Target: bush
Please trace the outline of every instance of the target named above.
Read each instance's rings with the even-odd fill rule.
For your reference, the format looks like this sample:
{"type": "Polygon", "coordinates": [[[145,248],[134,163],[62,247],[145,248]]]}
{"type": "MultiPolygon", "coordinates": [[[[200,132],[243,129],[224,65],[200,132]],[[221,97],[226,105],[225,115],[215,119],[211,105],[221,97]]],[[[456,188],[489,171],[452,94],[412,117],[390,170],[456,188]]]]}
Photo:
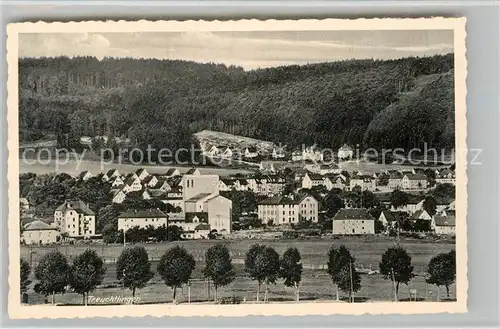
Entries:
{"type": "Polygon", "coordinates": [[[241,304],[242,302],[242,298],[238,296],[232,296],[228,297],[224,297],[219,299],[219,304],[241,304]]]}

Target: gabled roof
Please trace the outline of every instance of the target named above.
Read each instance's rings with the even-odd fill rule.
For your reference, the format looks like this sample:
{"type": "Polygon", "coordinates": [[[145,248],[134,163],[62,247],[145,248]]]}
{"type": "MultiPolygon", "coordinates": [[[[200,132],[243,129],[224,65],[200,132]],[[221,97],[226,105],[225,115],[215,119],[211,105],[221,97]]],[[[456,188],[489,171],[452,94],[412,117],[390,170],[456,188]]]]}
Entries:
{"type": "Polygon", "coordinates": [[[24,230],[27,231],[49,230],[56,230],[58,229],[54,226],[48,224],[39,220],[36,220],[25,225],[24,230]]]}
{"type": "Polygon", "coordinates": [[[129,186],[133,184],[138,178],[136,178],[136,177],[132,175],[128,175],[124,183],[126,184],[124,185],[129,185],[129,186]]]}
{"type": "Polygon", "coordinates": [[[65,203],[64,203],[56,208],[56,211],[61,211],[65,212],[67,210],[73,210],[79,213],[81,213],[88,216],[95,215],[93,211],[83,202],[80,200],[66,200],[65,203]]]}
{"type": "Polygon", "coordinates": [[[212,195],[212,193],[201,193],[185,201],[188,202],[196,202],[201,200],[207,197],[212,195]]]}
{"type": "Polygon", "coordinates": [[[156,177],[152,175],[151,175],[147,177],[142,181],[146,184],[147,184],[152,180],[154,180],[152,179],[156,177]]]}
{"type": "Polygon", "coordinates": [[[142,173],[146,172],[147,174],[147,171],[143,168],[141,168],[135,171],[137,172],[135,172],[139,177],[142,173]]]}
{"type": "Polygon", "coordinates": [[[220,182],[221,180],[225,185],[229,186],[234,184],[234,180],[227,178],[220,178],[220,182]]]}
{"type": "Polygon", "coordinates": [[[353,151],[353,149],[348,145],[344,143],[339,149],[339,151],[353,151]]]}
{"type": "Polygon", "coordinates": [[[308,171],[306,174],[311,180],[323,180],[323,176],[319,174],[308,171]]]}
{"type": "Polygon", "coordinates": [[[186,212],[185,215],[185,222],[188,223],[192,223],[194,218],[197,217],[198,217],[199,221],[207,223],[208,221],[208,213],[204,212],[186,212]]]}
{"type": "Polygon", "coordinates": [[[410,180],[427,180],[427,176],[423,174],[418,173],[416,174],[410,173],[406,173],[405,176],[410,180]]]}
{"type": "Polygon", "coordinates": [[[395,221],[402,217],[404,213],[403,212],[395,211],[391,211],[385,210],[381,212],[381,216],[383,214],[386,220],[389,222],[395,221]]]}
{"type": "Polygon", "coordinates": [[[428,215],[426,211],[424,210],[417,210],[410,218],[410,219],[415,220],[419,219],[420,216],[425,213],[428,215]]]}
{"type": "Polygon", "coordinates": [[[167,215],[163,212],[157,209],[150,209],[146,210],[128,210],[125,212],[121,213],[118,217],[119,218],[167,218],[167,215]]]}
{"type": "Polygon", "coordinates": [[[200,171],[196,168],[192,168],[188,170],[186,174],[188,175],[192,175],[193,174],[197,171],[200,171]]]}
{"type": "Polygon", "coordinates": [[[167,176],[171,176],[175,173],[177,169],[175,168],[171,168],[167,170],[165,174],[167,176]]]}
{"type": "Polygon", "coordinates": [[[307,194],[306,194],[299,196],[299,197],[296,202],[298,204],[300,203],[307,198],[310,197],[316,201],[319,201],[315,199],[314,196],[307,194]]]}
{"type": "Polygon", "coordinates": [[[78,176],[76,177],[79,179],[83,179],[89,172],[90,174],[90,172],[86,170],[81,172],[80,172],[78,176]]]}
{"type": "Polygon", "coordinates": [[[401,172],[397,171],[388,170],[390,171],[388,171],[389,177],[389,179],[401,179],[403,178],[403,174],[401,172]]]}
{"type": "Polygon", "coordinates": [[[370,215],[367,209],[363,208],[354,208],[352,209],[340,209],[336,214],[333,219],[334,220],[350,220],[348,219],[357,220],[374,220],[373,216],[370,215]]]}
{"type": "Polygon", "coordinates": [[[438,226],[442,227],[445,226],[455,226],[456,219],[455,216],[440,216],[436,215],[434,218],[435,225],[438,226]]]}
{"type": "Polygon", "coordinates": [[[269,198],[262,201],[258,204],[265,205],[276,205],[291,204],[295,204],[294,200],[291,199],[283,196],[275,196],[270,198],[269,198]]]}
{"type": "Polygon", "coordinates": [[[114,175],[115,172],[117,172],[117,169],[111,169],[107,171],[106,175],[108,178],[114,175]]]}
{"type": "Polygon", "coordinates": [[[179,186],[182,181],[182,177],[180,176],[172,176],[167,178],[167,182],[171,188],[174,188],[179,186]]]}
{"type": "Polygon", "coordinates": [[[248,185],[248,181],[245,179],[238,179],[236,180],[240,183],[239,184],[244,186],[248,185]]]}

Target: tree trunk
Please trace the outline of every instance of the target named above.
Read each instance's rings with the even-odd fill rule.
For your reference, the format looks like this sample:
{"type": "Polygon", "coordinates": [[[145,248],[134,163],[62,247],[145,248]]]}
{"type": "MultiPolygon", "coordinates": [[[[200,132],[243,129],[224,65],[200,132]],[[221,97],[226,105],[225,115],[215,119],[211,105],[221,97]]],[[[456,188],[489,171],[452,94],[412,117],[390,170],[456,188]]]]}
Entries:
{"type": "Polygon", "coordinates": [[[82,293],[82,304],[86,306],[87,305],[85,297],[85,293],[82,293]]]}
{"type": "Polygon", "coordinates": [[[447,298],[449,299],[450,298],[449,285],[445,285],[447,293],[447,298]]]}
{"type": "Polygon", "coordinates": [[[52,305],[56,304],[55,303],[55,291],[52,291],[51,302],[52,305]]]}
{"type": "Polygon", "coordinates": [[[217,303],[218,298],[218,294],[217,287],[218,289],[217,285],[214,285],[214,291],[215,303],[217,303]]]}
{"type": "Polygon", "coordinates": [[[173,289],[173,302],[175,305],[176,301],[176,294],[177,288],[176,285],[173,289]]]}
{"type": "Polygon", "coordinates": [[[259,302],[260,292],[261,283],[262,282],[258,281],[257,294],[257,302],[259,302]]]}
{"type": "Polygon", "coordinates": [[[89,305],[88,304],[88,292],[86,292],[85,299],[85,306],[89,305]]]}
{"type": "Polygon", "coordinates": [[[336,300],[339,301],[339,289],[337,284],[336,287],[336,300]]]}
{"type": "Polygon", "coordinates": [[[299,291],[299,284],[295,284],[296,286],[296,302],[299,302],[300,298],[299,291]]]}
{"type": "Polygon", "coordinates": [[[440,287],[438,284],[437,289],[437,300],[439,303],[440,299],[440,287]]]}
{"type": "Polygon", "coordinates": [[[268,299],[268,283],[266,279],[265,286],[265,290],[264,303],[267,303],[268,299]]]}
{"type": "Polygon", "coordinates": [[[399,299],[398,292],[399,294],[399,282],[397,282],[396,285],[396,293],[395,298],[396,296],[396,301],[400,300],[399,299]]]}
{"type": "Polygon", "coordinates": [[[132,304],[134,304],[135,294],[136,290],[135,286],[132,290],[132,304]]]}

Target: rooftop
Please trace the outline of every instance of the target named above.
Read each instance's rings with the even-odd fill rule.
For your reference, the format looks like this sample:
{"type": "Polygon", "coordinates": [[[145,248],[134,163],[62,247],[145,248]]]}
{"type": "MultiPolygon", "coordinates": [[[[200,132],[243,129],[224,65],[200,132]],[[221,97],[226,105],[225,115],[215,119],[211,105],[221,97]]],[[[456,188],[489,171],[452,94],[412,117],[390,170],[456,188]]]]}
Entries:
{"type": "Polygon", "coordinates": [[[350,220],[348,219],[357,220],[374,220],[373,216],[370,215],[367,209],[363,208],[353,208],[351,209],[340,209],[336,214],[333,219],[334,220],[350,220]]]}
{"type": "Polygon", "coordinates": [[[134,210],[130,209],[125,212],[119,215],[118,218],[167,218],[167,215],[163,212],[157,209],[139,210],[134,210]]]}
{"type": "Polygon", "coordinates": [[[27,231],[50,230],[56,230],[56,227],[46,223],[39,220],[37,220],[30,223],[26,224],[24,230],[27,231]]]}
{"type": "Polygon", "coordinates": [[[74,210],[77,212],[82,213],[86,215],[95,215],[95,214],[83,201],[79,200],[66,200],[65,203],[64,203],[56,208],[56,211],[63,211],[63,212],[67,210],[74,210]]]}

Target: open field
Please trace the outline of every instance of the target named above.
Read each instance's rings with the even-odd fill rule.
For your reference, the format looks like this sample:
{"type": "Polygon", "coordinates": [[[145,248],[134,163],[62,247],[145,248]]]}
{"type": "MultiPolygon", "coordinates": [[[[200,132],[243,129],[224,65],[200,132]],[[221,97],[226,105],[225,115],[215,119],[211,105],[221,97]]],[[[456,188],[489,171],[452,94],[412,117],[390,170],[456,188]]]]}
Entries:
{"type": "MultiPolygon", "coordinates": [[[[339,246],[343,244],[348,247],[356,258],[357,266],[377,268],[382,254],[388,247],[394,244],[394,240],[385,237],[359,238],[354,237],[331,240],[257,241],[252,240],[232,241],[187,241],[157,244],[144,244],[143,246],[147,249],[153,264],[152,268],[156,272],[156,264],[163,251],[175,245],[181,245],[196,258],[197,263],[191,287],[191,301],[203,301],[208,299],[207,284],[202,278],[201,271],[204,265],[204,252],[212,245],[219,243],[227,243],[231,251],[238,277],[231,285],[220,289],[219,297],[236,295],[247,300],[254,300],[256,296],[256,283],[246,277],[243,268],[245,253],[252,243],[262,243],[273,247],[281,254],[290,246],[296,246],[302,254],[302,261],[305,267],[301,287],[301,298],[312,300],[330,300],[335,298],[335,289],[325,270],[327,261],[327,251],[332,244],[339,246]]],[[[70,259],[90,246],[106,259],[107,273],[103,286],[110,285],[110,289],[102,287],[92,294],[97,297],[122,295],[122,290],[117,285],[115,266],[114,262],[123,249],[123,245],[80,245],[33,247],[32,260],[34,267],[43,254],[57,248],[70,259]]],[[[411,281],[409,287],[400,286],[400,299],[408,298],[409,289],[417,289],[418,297],[425,297],[427,284],[422,276],[430,259],[441,252],[449,252],[455,245],[448,243],[408,240],[402,240],[400,244],[407,249],[412,258],[412,263],[418,276],[411,281]]],[[[378,274],[362,276],[362,289],[355,295],[362,300],[389,300],[393,297],[391,282],[378,274]]],[[[151,284],[137,293],[143,303],[168,302],[172,301],[172,290],[164,285],[159,275],[155,274],[151,284]]],[[[277,285],[271,285],[270,291],[271,300],[293,300],[293,289],[287,288],[279,281],[277,285]]],[[[72,293],[56,296],[57,302],[74,303],[81,303],[81,296],[72,293]]],[[[436,297],[436,286],[427,286],[429,300],[436,297]]],[[[30,247],[21,246],[21,256],[29,260],[30,247]]],[[[31,294],[30,303],[43,303],[43,297],[31,294]]],[[[187,288],[184,288],[179,301],[187,301],[187,288]]],[[[455,286],[451,287],[451,297],[455,297],[455,286]]],[[[125,296],[131,296],[131,291],[125,291],[125,296]]],[[[443,297],[444,291],[442,287],[441,292],[443,297]]]]}
{"type": "MultiPolygon", "coordinates": [[[[116,169],[125,174],[135,171],[140,168],[146,169],[149,173],[154,174],[164,173],[170,168],[177,168],[181,173],[185,173],[193,166],[162,166],[140,165],[113,163],[83,160],[79,162],[75,160],[65,161],[64,157],[58,162],[54,159],[50,159],[39,161],[31,159],[27,161],[34,163],[26,163],[20,159],[19,173],[24,173],[46,174],[51,173],[66,173],[73,176],[77,176],[81,172],[86,170],[90,172],[94,175],[107,171],[110,169],[116,169]]],[[[226,176],[238,173],[250,173],[250,171],[243,169],[208,167],[199,166],[198,168],[202,174],[216,174],[222,176],[226,176]]]]}

